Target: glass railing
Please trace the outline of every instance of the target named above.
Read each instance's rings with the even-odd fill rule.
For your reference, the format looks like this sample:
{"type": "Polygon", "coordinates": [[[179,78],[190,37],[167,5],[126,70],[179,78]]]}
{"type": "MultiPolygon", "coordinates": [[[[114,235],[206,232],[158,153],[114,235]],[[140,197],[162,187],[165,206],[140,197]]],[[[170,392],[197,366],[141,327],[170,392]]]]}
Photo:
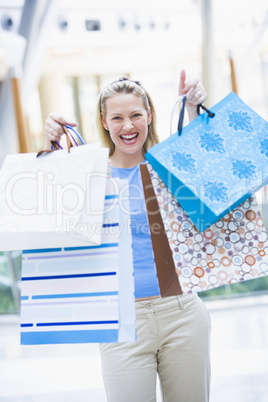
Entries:
{"type": "Polygon", "coordinates": [[[21,266],[21,252],[17,251],[10,252],[0,252],[0,314],[6,314],[19,313],[20,307],[20,288],[21,266]]]}
{"type": "Polygon", "coordinates": [[[263,293],[268,294],[268,276],[257,278],[253,280],[243,281],[236,283],[222,286],[205,291],[199,293],[199,296],[204,299],[225,298],[248,296],[254,294],[261,294],[263,293]]]}

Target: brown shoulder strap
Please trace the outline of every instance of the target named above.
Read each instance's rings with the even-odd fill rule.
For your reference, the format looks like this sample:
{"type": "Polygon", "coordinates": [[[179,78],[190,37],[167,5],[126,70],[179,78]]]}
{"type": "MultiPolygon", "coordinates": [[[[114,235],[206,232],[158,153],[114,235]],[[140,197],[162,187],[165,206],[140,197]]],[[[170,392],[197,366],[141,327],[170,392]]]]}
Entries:
{"type": "Polygon", "coordinates": [[[151,237],[157,273],[161,297],[173,296],[182,294],[181,287],[176,272],[171,249],[169,245],[162,218],[159,209],[158,203],[151,180],[147,165],[141,163],[140,168],[144,192],[146,205],[151,237]]]}

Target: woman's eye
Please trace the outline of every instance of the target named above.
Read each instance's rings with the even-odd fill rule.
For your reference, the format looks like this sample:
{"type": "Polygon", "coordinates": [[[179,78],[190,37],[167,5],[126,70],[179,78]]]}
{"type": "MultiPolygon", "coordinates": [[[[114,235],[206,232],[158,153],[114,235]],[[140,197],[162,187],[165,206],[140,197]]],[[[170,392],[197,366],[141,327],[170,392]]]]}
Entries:
{"type": "Polygon", "coordinates": [[[136,113],[132,116],[135,118],[136,117],[140,117],[142,115],[140,113],[136,113]]]}
{"type": "Polygon", "coordinates": [[[112,118],[114,119],[112,120],[120,120],[120,116],[116,116],[112,118]]]}

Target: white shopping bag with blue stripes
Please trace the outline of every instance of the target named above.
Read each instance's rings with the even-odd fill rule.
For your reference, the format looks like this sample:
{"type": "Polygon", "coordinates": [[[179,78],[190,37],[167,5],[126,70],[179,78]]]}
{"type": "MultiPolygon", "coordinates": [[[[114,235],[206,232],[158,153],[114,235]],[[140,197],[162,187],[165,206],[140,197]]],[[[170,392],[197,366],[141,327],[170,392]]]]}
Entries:
{"type": "Polygon", "coordinates": [[[135,340],[135,310],[133,270],[129,210],[126,206],[126,189],[128,185],[126,181],[109,178],[107,182],[103,224],[101,230],[101,245],[91,246],[27,250],[23,252],[21,298],[21,344],[27,345],[40,344],[111,342],[126,342],[135,340]],[[119,189],[124,185],[124,208],[119,208],[119,189]]]}

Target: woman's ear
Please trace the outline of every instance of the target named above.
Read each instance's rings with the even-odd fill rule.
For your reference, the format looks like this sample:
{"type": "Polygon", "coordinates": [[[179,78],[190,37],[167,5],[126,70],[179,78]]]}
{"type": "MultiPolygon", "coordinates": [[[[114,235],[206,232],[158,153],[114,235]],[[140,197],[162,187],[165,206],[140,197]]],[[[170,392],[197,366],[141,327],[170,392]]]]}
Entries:
{"type": "Polygon", "coordinates": [[[147,113],[147,117],[148,125],[151,124],[152,119],[152,115],[151,108],[147,113]]]}
{"type": "Polygon", "coordinates": [[[109,130],[106,119],[105,119],[103,115],[101,113],[101,119],[103,127],[105,130],[109,131],[109,130]]]}

